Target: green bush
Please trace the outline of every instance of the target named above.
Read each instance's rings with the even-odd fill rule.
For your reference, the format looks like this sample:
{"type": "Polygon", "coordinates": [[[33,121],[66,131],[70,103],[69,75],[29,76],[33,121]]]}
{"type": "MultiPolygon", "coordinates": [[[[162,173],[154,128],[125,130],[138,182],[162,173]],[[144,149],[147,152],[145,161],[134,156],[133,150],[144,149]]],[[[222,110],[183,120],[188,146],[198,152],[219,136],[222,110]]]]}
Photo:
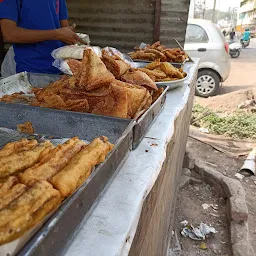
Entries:
{"type": "Polygon", "coordinates": [[[208,115],[204,117],[194,124],[197,126],[207,128],[210,132],[214,134],[225,135],[235,138],[256,138],[256,114],[250,114],[242,112],[238,112],[232,115],[228,116],[222,116],[221,114],[215,113],[211,110],[200,105],[196,104],[193,108],[193,112],[192,121],[201,116],[206,113],[208,113],[208,115]]]}

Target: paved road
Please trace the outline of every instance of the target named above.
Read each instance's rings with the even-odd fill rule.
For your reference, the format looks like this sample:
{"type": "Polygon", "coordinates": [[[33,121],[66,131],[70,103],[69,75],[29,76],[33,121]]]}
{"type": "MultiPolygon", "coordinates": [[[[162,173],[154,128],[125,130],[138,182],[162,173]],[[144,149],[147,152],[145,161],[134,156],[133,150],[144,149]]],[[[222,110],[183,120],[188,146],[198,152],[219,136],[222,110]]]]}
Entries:
{"type": "Polygon", "coordinates": [[[252,39],[251,42],[250,46],[245,49],[243,49],[239,58],[235,59],[231,59],[232,64],[231,65],[231,72],[229,77],[227,81],[223,84],[223,89],[222,87],[219,94],[223,94],[242,89],[250,88],[256,86],[256,39],[252,39]]]}

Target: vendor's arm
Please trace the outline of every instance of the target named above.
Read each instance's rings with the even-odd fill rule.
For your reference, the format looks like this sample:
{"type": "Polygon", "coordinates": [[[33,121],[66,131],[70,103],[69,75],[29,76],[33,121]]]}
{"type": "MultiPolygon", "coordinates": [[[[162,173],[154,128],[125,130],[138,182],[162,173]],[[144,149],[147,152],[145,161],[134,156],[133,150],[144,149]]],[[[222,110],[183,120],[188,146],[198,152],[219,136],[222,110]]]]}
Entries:
{"type": "Polygon", "coordinates": [[[11,20],[6,19],[2,19],[1,22],[1,27],[4,40],[10,43],[36,43],[49,40],[58,40],[68,44],[74,44],[81,40],[80,39],[72,29],[71,27],[64,27],[59,29],[51,30],[33,30],[25,29],[18,27],[16,22],[11,20]]]}

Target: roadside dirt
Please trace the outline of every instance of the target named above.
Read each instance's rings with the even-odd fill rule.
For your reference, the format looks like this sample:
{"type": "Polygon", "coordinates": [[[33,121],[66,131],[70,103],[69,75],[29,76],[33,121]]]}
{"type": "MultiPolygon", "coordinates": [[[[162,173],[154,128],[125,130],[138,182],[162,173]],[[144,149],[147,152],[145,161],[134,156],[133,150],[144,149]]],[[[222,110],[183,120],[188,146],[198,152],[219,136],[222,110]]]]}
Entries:
{"type": "MultiPolygon", "coordinates": [[[[188,140],[187,147],[192,154],[194,158],[200,159],[206,162],[210,166],[216,170],[227,176],[231,178],[236,178],[235,175],[240,168],[243,164],[245,158],[235,158],[229,157],[223,153],[220,152],[214,149],[210,146],[196,140],[189,138],[188,140]]],[[[256,224],[255,220],[256,216],[256,204],[255,200],[256,196],[256,179],[255,175],[250,177],[245,177],[240,181],[244,188],[246,193],[246,201],[249,213],[249,217],[248,222],[251,241],[254,251],[256,251],[256,224]]]]}
{"type": "Polygon", "coordinates": [[[181,189],[178,198],[176,213],[176,230],[181,248],[181,251],[171,254],[177,256],[198,256],[196,255],[209,256],[214,255],[231,256],[231,250],[228,220],[226,214],[226,202],[223,198],[219,197],[218,191],[216,189],[205,183],[199,184],[188,184],[185,188],[181,189]],[[200,249],[201,241],[196,241],[183,237],[180,233],[183,226],[180,222],[184,221],[186,220],[195,227],[202,222],[213,227],[217,230],[217,234],[212,234],[204,241],[207,247],[205,250],[200,249]],[[202,204],[206,204],[211,204],[215,205],[215,210],[211,207],[205,210],[203,209],[202,204]]]}
{"type": "MultiPolygon", "coordinates": [[[[237,91],[222,95],[220,95],[208,98],[204,98],[196,97],[195,100],[195,104],[199,104],[217,112],[233,113],[239,110],[238,106],[242,104],[245,104],[247,100],[249,100],[256,99],[256,88],[250,88],[252,89],[247,89],[237,90],[237,91]]],[[[251,108],[249,107],[248,107],[244,110],[248,110],[251,108]]]]}

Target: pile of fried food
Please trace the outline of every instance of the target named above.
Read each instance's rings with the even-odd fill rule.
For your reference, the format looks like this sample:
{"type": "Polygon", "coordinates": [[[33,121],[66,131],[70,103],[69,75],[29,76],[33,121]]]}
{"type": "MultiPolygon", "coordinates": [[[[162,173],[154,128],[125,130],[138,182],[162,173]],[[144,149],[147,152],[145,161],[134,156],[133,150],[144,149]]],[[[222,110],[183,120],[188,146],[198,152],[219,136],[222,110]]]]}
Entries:
{"type": "Polygon", "coordinates": [[[167,48],[158,41],[159,42],[156,42],[152,45],[148,45],[144,48],[142,49],[138,49],[140,48],[136,47],[134,52],[129,53],[129,56],[134,60],[142,60],[153,61],[159,59],[163,62],[182,63],[187,59],[187,55],[184,51],[179,48],[167,48]]]}
{"type": "Polygon", "coordinates": [[[179,80],[184,78],[188,75],[183,71],[183,68],[179,68],[179,69],[173,66],[171,63],[167,62],[160,62],[160,60],[158,60],[148,64],[143,68],[136,69],[145,73],[155,82],[166,82],[170,81],[179,80]]]}
{"type": "MultiPolygon", "coordinates": [[[[158,89],[154,81],[144,72],[134,69],[118,56],[111,56],[106,52],[102,50],[102,59],[92,49],[88,49],[84,51],[83,61],[79,61],[74,59],[69,59],[68,64],[74,76],[64,76],[59,80],[42,89],[34,88],[33,91],[35,98],[29,104],[36,106],[72,111],[82,112],[122,118],[133,118],[135,119],[145,112],[163,91],[163,87],[158,89]]],[[[23,96],[19,94],[13,95],[5,95],[0,101],[7,102],[13,102],[16,96],[20,99],[23,96]]]]}
{"type": "Polygon", "coordinates": [[[89,145],[75,137],[62,144],[55,147],[50,141],[46,141],[39,143],[35,140],[22,139],[18,141],[6,144],[0,151],[0,194],[1,198],[0,205],[0,245],[10,242],[20,237],[27,231],[34,227],[47,217],[48,215],[59,207],[62,201],[73,193],[90,175],[95,165],[105,161],[105,157],[114,148],[105,136],[94,139],[89,145]]]}

